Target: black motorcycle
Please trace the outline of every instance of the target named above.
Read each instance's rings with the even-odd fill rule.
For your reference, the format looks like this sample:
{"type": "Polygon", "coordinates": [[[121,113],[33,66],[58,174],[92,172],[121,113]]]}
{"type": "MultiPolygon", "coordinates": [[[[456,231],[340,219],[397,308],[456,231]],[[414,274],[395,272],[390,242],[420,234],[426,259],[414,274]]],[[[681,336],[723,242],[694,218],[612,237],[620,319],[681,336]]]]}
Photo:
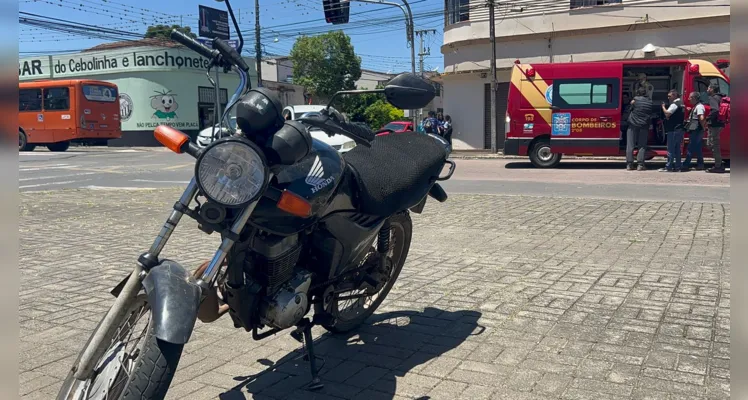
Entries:
{"type": "MultiPolygon", "coordinates": [[[[420,213],[429,195],[442,202],[448,197],[436,181],[450,178],[456,164],[447,158],[446,140],[412,132],[376,137],[368,127],[349,122],[332,107],[300,121],[283,121],[279,97],[265,88],[251,89],[247,76],[248,69],[238,52],[216,38],[213,50],[174,30],[172,38],[213,61],[212,66],[236,71],[242,80],[223,117],[224,121],[234,106],[240,132],[199,149],[185,134],[163,124],[155,130],[156,139],[176,153],[186,153],[196,158],[195,174],[149,250],[140,256],[133,272],[111,291],[116,300],[87,342],[58,394],[58,399],[163,399],[177,368],[184,345],[190,337],[197,319],[211,323],[227,312],[236,327],[251,331],[254,340],[260,340],[292,327],[291,335],[304,345],[311,370],[310,390],[321,388],[310,327],[318,324],[335,333],[355,329],[377,309],[393,286],[405,262],[411,242],[412,224],[408,211],[420,213]],[[221,234],[222,242],[213,257],[193,274],[176,262],[159,256],[181,218],[185,215],[197,221],[202,232],[221,234]],[[358,145],[342,157],[330,146],[311,138],[309,126],[353,138],[358,145]],[[446,165],[451,165],[445,176],[440,176],[446,165]],[[313,307],[313,318],[305,317],[313,307]]],[[[383,93],[389,102],[400,109],[418,109],[428,104],[436,94],[433,85],[409,73],[393,78],[383,90],[339,92],[343,94],[383,93]]]]}

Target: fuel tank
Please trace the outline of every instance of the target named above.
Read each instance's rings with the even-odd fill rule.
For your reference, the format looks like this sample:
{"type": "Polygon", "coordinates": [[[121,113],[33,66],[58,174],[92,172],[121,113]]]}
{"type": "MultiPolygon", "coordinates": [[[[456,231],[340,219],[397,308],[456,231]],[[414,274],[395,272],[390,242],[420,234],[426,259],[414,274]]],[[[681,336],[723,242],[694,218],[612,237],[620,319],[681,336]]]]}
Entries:
{"type": "Polygon", "coordinates": [[[341,183],[345,167],[345,161],[339,153],[329,145],[314,138],[311,152],[303,159],[294,165],[284,167],[276,174],[271,186],[282,191],[287,190],[306,199],[312,205],[312,215],[308,218],[301,218],[285,212],[277,208],[275,201],[267,198],[262,198],[257,205],[249,221],[251,225],[268,232],[280,235],[289,235],[304,230],[318,219],[320,214],[325,210],[337,188],[341,183]]]}

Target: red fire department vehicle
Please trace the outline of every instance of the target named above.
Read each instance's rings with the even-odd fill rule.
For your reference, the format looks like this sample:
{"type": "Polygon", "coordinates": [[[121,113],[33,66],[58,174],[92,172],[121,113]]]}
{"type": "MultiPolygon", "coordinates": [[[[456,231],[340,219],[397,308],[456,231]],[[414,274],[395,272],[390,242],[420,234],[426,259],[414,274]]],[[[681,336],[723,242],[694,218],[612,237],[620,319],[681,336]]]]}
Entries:
{"type": "MultiPolygon", "coordinates": [[[[730,80],[723,70],[729,66],[729,60],[719,60],[715,63],[702,60],[634,60],[628,61],[543,64],[523,64],[517,61],[512,72],[508,100],[504,154],[527,156],[536,167],[549,168],[557,166],[563,155],[586,156],[625,156],[626,136],[622,126],[624,107],[634,96],[634,89],[645,84],[653,100],[652,125],[649,137],[647,160],[658,156],[667,157],[666,136],[663,129],[661,103],[667,103],[667,93],[672,89],[678,90],[686,107],[687,116],[692,106],[687,102],[688,94],[694,91],[699,93],[708,112],[707,88],[712,81],[718,83],[722,94],[729,96],[730,80]]],[[[730,158],[730,128],[729,123],[722,131],[720,138],[723,159],[728,163],[730,158]]],[[[711,151],[704,145],[704,157],[711,157],[711,151]]],[[[684,153],[688,142],[686,133],[684,153]]]]}

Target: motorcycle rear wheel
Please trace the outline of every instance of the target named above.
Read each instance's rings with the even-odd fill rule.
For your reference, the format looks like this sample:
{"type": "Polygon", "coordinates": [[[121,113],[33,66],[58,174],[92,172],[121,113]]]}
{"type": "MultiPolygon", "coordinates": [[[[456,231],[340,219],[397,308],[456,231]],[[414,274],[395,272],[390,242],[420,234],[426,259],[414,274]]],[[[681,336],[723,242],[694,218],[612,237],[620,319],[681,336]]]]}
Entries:
{"type": "Polygon", "coordinates": [[[407,257],[412,237],[412,221],[410,215],[407,212],[390,216],[391,233],[390,238],[390,248],[388,254],[392,263],[387,282],[376,294],[355,300],[352,308],[341,310],[339,302],[335,299],[331,302],[326,311],[334,317],[334,323],[321,325],[327,330],[334,333],[342,333],[350,331],[358,327],[375,312],[387,296],[397,279],[407,257]]]}
{"type": "MultiPolygon", "coordinates": [[[[118,332],[108,345],[108,349],[96,365],[93,376],[87,381],[76,380],[71,370],[60,390],[56,400],[107,400],[111,399],[124,400],[159,400],[165,398],[181,357],[183,345],[164,342],[154,336],[150,308],[145,294],[140,293],[130,305],[128,314],[118,324],[118,332]],[[131,330],[142,332],[139,343],[128,353],[126,346],[132,340],[126,332],[128,322],[132,321],[134,315],[137,319],[131,323],[131,330]],[[140,329],[136,328],[139,319],[147,315],[147,321],[140,329]]],[[[84,349],[90,344],[92,336],[83,348],[84,349]]]]}

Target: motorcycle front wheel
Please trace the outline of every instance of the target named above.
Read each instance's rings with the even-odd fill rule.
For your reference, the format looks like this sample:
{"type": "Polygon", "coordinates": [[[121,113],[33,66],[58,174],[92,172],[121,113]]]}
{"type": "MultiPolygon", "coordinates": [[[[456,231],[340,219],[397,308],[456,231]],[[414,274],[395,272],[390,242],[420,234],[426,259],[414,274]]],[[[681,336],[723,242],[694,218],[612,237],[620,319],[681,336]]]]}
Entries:
{"type": "MultiPolygon", "coordinates": [[[[76,380],[71,370],[61,388],[56,400],[127,400],[164,399],[177,368],[184,345],[168,343],[157,339],[153,333],[152,319],[146,295],[141,293],[132,301],[123,319],[117,322],[116,332],[101,359],[97,361],[92,377],[85,381],[76,380]]],[[[83,349],[89,346],[93,334],[83,349]]]]}
{"type": "MultiPolygon", "coordinates": [[[[339,296],[335,296],[325,311],[333,316],[335,322],[331,324],[323,324],[324,328],[330,332],[339,333],[347,332],[358,327],[375,312],[387,296],[397,279],[407,257],[412,237],[412,223],[410,215],[406,212],[390,216],[390,245],[388,253],[390,264],[386,283],[377,293],[352,300],[338,300],[339,296]]],[[[364,292],[361,290],[354,290],[340,294],[347,297],[364,292]]],[[[372,252],[376,257],[376,250],[372,247],[372,252]]]]}

